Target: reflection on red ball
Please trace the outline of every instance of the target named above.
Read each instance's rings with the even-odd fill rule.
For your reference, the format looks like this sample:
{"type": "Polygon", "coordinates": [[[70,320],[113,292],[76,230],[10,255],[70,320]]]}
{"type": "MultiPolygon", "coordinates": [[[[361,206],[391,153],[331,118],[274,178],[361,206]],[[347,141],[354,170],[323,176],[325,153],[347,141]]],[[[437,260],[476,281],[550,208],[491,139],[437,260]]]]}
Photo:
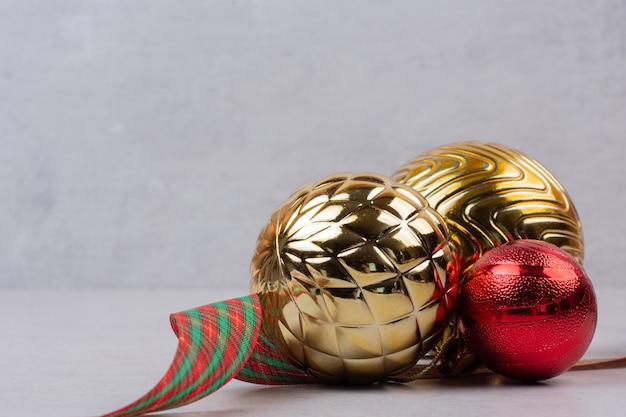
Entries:
{"type": "Polygon", "coordinates": [[[597,306],[592,284],[582,268],[573,257],[556,246],[546,242],[533,240],[518,240],[491,250],[477,261],[465,278],[459,305],[461,320],[460,327],[470,351],[476,355],[483,364],[493,371],[510,378],[525,381],[537,381],[553,377],[566,371],[580,359],[589,345],[595,330],[597,318],[597,306]]]}

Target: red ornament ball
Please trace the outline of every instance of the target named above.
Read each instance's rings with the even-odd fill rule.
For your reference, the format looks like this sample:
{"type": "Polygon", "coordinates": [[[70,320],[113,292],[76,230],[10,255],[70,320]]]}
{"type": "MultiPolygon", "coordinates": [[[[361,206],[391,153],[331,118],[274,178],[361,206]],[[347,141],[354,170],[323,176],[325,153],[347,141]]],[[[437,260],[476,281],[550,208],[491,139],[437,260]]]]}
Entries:
{"type": "Polygon", "coordinates": [[[493,371],[509,378],[525,381],[538,381],[556,376],[568,370],[580,359],[590,344],[597,323],[597,306],[592,284],[583,269],[571,255],[550,243],[533,240],[520,240],[505,244],[489,251],[476,262],[465,278],[460,297],[460,328],[469,349],[486,366],[493,371]]]}

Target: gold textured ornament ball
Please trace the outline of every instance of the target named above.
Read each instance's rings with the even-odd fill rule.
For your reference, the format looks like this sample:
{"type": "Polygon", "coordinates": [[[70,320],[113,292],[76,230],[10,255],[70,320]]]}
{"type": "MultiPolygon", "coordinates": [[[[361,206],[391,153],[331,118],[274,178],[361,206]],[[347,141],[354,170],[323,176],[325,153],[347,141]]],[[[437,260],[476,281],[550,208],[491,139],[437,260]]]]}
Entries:
{"type": "Polygon", "coordinates": [[[262,331],[297,365],[326,381],[364,383],[374,382],[409,368],[439,341],[447,321],[455,306],[458,293],[458,260],[449,243],[449,232],[445,222],[414,189],[379,174],[337,174],[300,188],[272,214],[270,221],[261,232],[251,266],[251,290],[262,294],[265,305],[262,331]]]}
{"type": "Polygon", "coordinates": [[[572,255],[581,264],[584,250],[581,222],[569,196],[560,183],[538,162],[518,151],[504,145],[484,142],[461,142],[438,147],[419,155],[405,165],[391,177],[412,187],[426,198],[431,206],[445,218],[451,231],[452,238],[462,257],[462,274],[466,272],[485,251],[514,240],[525,239],[544,240],[559,247],[572,255]]]}

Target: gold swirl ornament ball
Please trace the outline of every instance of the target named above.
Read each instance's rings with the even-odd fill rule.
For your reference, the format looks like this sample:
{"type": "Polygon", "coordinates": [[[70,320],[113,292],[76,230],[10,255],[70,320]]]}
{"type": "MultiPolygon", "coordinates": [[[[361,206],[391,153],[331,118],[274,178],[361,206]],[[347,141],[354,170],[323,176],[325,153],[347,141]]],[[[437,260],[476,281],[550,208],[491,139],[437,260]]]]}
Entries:
{"type": "Polygon", "coordinates": [[[481,142],[461,142],[438,147],[417,156],[391,176],[396,180],[410,186],[424,196],[428,201],[447,221],[455,245],[460,253],[463,275],[485,251],[513,240],[526,239],[544,240],[557,246],[574,256],[580,264],[583,260],[583,237],[580,219],[570,198],[561,184],[537,161],[512,148],[500,144],[481,142]]]}
{"type": "Polygon", "coordinates": [[[447,321],[455,306],[458,293],[458,259],[451,249],[447,224],[414,189],[379,174],[338,174],[301,187],[273,213],[269,222],[261,232],[251,266],[251,290],[262,294],[264,305],[264,320],[262,329],[270,340],[298,366],[329,382],[371,383],[410,368],[439,341],[447,321]]]}

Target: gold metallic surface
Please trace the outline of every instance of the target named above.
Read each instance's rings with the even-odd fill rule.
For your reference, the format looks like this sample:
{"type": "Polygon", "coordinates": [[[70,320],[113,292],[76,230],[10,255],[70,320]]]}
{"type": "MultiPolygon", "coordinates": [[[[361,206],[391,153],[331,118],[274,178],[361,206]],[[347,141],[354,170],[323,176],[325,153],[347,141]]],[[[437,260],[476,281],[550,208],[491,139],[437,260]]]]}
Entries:
{"type": "MultiPolygon", "coordinates": [[[[546,169],[533,159],[505,145],[482,142],[461,142],[438,147],[419,155],[407,163],[392,175],[393,179],[412,187],[426,198],[430,205],[445,218],[451,233],[451,241],[461,259],[461,280],[476,261],[485,251],[513,240],[524,239],[535,239],[547,241],[570,253],[581,264],[583,260],[584,248],[581,223],[572,201],[563,187],[546,169]]],[[[456,319],[451,319],[444,333],[444,339],[452,339],[443,355],[439,370],[445,373],[461,374],[469,371],[478,364],[465,345],[456,325],[456,319]]],[[[440,345],[435,348],[435,354],[440,350],[440,345]]]]}
{"type": "Polygon", "coordinates": [[[251,266],[252,292],[260,292],[265,305],[263,330],[294,363],[328,381],[366,383],[379,380],[410,367],[439,341],[448,318],[455,306],[458,290],[458,261],[449,244],[449,232],[443,219],[411,188],[378,174],[338,174],[301,187],[273,213],[269,222],[260,234],[251,266]]]}
{"type": "Polygon", "coordinates": [[[416,157],[391,176],[395,179],[412,187],[426,198],[431,207],[435,208],[446,220],[451,231],[452,238],[462,257],[462,273],[466,272],[486,250],[513,240],[524,239],[535,239],[548,241],[573,255],[579,262],[583,261],[583,238],[581,224],[577,213],[565,189],[546,169],[533,159],[505,145],[482,142],[461,142],[435,148],[416,157]]]}

